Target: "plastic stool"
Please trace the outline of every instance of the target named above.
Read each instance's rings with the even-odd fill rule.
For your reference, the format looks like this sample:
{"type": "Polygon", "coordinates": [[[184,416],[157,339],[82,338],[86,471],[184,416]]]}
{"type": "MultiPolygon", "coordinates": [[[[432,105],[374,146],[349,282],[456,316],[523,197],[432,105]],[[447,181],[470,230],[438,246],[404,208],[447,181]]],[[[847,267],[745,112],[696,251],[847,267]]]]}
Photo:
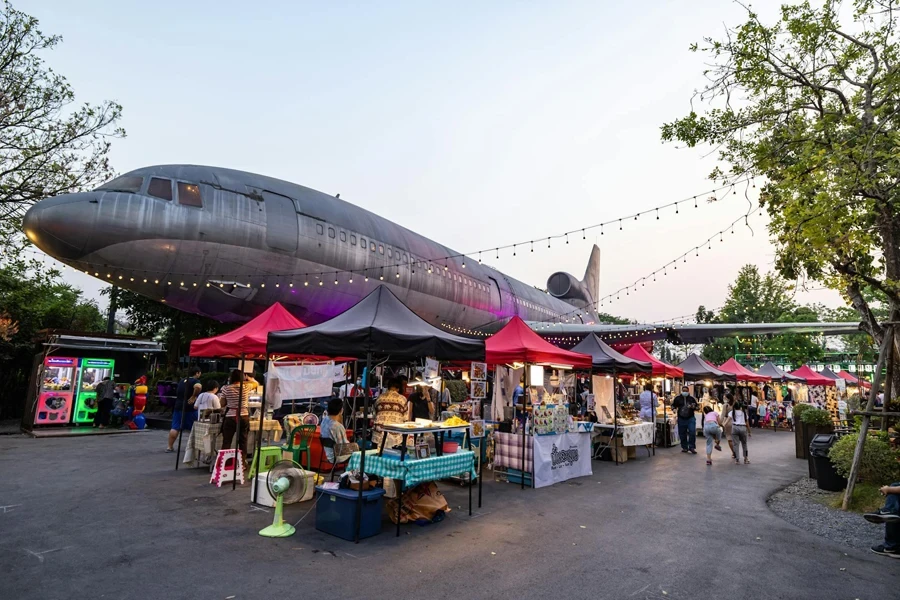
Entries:
{"type": "MultiPolygon", "coordinates": [[[[278,461],[282,459],[282,449],[278,446],[267,446],[260,448],[260,473],[269,471],[278,461]]],[[[256,476],[257,461],[255,456],[251,462],[249,477],[252,479],[256,476]]]]}
{"type": "Polygon", "coordinates": [[[221,487],[222,483],[232,481],[237,477],[242,485],[244,482],[244,475],[242,455],[241,450],[229,449],[219,450],[214,465],[211,478],[209,483],[216,483],[217,487],[221,487]]]}

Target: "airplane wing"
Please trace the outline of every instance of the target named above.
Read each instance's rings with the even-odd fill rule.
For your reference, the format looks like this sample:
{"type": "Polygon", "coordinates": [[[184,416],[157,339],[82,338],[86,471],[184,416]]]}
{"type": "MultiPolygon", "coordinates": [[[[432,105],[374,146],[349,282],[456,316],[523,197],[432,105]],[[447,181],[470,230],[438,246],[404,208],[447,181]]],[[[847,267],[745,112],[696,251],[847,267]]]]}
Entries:
{"type": "Polygon", "coordinates": [[[824,323],[820,322],[790,323],[714,324],[640,324],[634,325],[551,323],[530,321],[528,325],[544,338],[555,339],[564,344],[569,342],[576,343],[592,332],[609,343],[634,343],[661,340],[667,340],[676,344],[699,344],[711,342],[714,338],[736,336],[765,336],[794,333],[830,335],[846,335],[858,333],[862,331],[859,323],[824,323]]]}

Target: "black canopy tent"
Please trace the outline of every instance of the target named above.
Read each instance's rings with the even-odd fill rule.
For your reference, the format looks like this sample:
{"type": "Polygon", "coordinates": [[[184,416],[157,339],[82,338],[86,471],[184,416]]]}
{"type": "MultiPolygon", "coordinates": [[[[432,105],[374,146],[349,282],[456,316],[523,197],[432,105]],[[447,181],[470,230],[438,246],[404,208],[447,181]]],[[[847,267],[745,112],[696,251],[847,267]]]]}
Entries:
{"type": "Polygon", "coordinates": [[[841,379],[841,376],[836,373],[826,366],[821,372],[820,370],[820,375],[827,377],[834,380],[841,379]]]}
{"type": "Polygon", "coordinates": [[[773,381],[793,382],[800,383],[805,383],[805,380],[801,377],[790,374],[779,368],[770,361],[757,368],[757,372],[761,375],[764,375],[772,378],[773,381]]]}
{"type": "Polygon", "coordinates": [[[701,358],[698,354],[692,353],[683,361],[677,366],[684,371],[684,381],[696,381],[707,380],[723,382],[725,381],[732,382],[736,382],[736,375],[722,371],[701,358]]]}
{"type": "MultiPolygon", "coordinates": [[[[405,306],[386,286],[381,285],[345,312],[323,323],[301,329],[272,332],[268,335],[267,354],[306,354],[353,357],[366,360],[366,373],[370,373],[373,358],[380,358],[398,362],[419,360],[424,357],[431,357],[441,361],[483,361],[486,357],[484,340],[466,338],[448,333],[432,326],[405,306]]],[[[364,384],[364,413],[360,462],[360,472],[365,473],[367,425],[370,395],[369,386],[364,384]]],[[[359,541],[363,488],[361,484],[357,506],[356,542],[359,541]]],[[[469,490],[471,501],[471,484],[469,490]]]]}
{"type": "Polygon", "coordinates": [[[607,374],[626,373],[648,373],[652,372],[652,366],[649,362],[632,359],[616,351],[598,337],[595,333],[591,333],[570,350],[576,352],[588,355],[592,357],[594,371],[607,374]]]}

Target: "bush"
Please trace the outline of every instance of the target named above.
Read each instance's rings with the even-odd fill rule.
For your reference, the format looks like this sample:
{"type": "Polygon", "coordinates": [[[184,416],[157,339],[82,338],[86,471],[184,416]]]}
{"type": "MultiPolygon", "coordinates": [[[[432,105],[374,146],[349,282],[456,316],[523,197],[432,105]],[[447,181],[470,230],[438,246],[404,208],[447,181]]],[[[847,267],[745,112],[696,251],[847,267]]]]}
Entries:
{"type": "Polygon", "coordinates": [[[804,424],[808,424],[818,426],[823,426],[832,425],[833,422],[831,414],[826,410],[817,408],[812,406],[801,413],[801,420],[804,424]]]}
{"type": "Polygon", "coordinates": [[[795,423],[800,421],[802,417],[803,413],[810,409],[814,408],[811,404],[803,403],[796,403],[793,408],[793,418],[795,423]]]}
{"type": "Polygon", "coordinates": [[[466,401],[468,394],[468,387],[466,382],[458,380],[445,380],[444,383],[445,387],[450,393],[452,403],[460,403],[466,401]]]}
{"type": "MultiPolygon", "coordinates": [[[[874,484],[889,484],[900,479],[900,465],[897,461],[899,455],[884,441],[876,437],[868,437],[865,444],[859,471],[859,479],[874,484]]],[[[842,436],[830,450],[829,456],[837,472],[845,478],[849,476],[856,445],[858,438],[858,434],[842,436]]]]}

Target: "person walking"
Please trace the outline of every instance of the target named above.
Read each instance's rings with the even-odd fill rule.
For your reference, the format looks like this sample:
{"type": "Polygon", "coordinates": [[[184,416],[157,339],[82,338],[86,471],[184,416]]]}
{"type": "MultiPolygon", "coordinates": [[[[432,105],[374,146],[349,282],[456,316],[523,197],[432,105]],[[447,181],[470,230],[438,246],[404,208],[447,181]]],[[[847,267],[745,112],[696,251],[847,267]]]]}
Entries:
{"type": "Polygon", "coordinates": [[[181,430],[190,431],[196,419],[196,410],[186,403],[191,396],[195,384],[200,383],[199,379],[201,372],[198,367],[191,367],[188,371],[187,375],[177,384],[176,398],[168,440],[166,452],[174,452],[174,444],[181,430]]]}
{"type": "Polygon", "coordinates": [[[759,421],[758,403],[758,399],[753,390],[751,388],[750,393],[750,398],[749,409],[748,414],[749,418],[748,427],[758,427],[759,421]]]}
{"type": "Polygon", "coordinates": [[[743,448],[743,452],[744,464],[750,464],[748,456],[748,439],[751,435],[749,429],[749,419],[747,410],[742,401],[738,400],[733,406],[729,415],[732,420],[732,431],[733,451],[735,458],[735,464],[740,464],[740,455],[741,445],[743,448]]]}
{"type": "Polygon", "coordinates": [[[725,394],[725,399],[723,409],[721,413],[721,422],[724,436],[730,448],[733,460],[736,457],[732,437],[732,430],[733,420],[730,414],[735,402],[733,395],[729,392],[725,394]]]}
{"type": "Polygon", "coordinates": [[[707,405],[703,408],[704,418],[704,426],[703,430],[706,441],[706,454],[707,458],[706,463],[710,467],[712,464],[712,451],[714,446],[717,451],[722,451],[720,443],[721,430],[720,429],[720,414],[707,405]]]}
{"type": "Polygon", "coordinates": [[[696,449],[696,425],[695,410],[698,406],[698,402],[689,392],[687,385],[681,389],[681,394],[673,401],[672,405],[677,415],[677,424],[683,453],[697,454],[696,449]]]}

